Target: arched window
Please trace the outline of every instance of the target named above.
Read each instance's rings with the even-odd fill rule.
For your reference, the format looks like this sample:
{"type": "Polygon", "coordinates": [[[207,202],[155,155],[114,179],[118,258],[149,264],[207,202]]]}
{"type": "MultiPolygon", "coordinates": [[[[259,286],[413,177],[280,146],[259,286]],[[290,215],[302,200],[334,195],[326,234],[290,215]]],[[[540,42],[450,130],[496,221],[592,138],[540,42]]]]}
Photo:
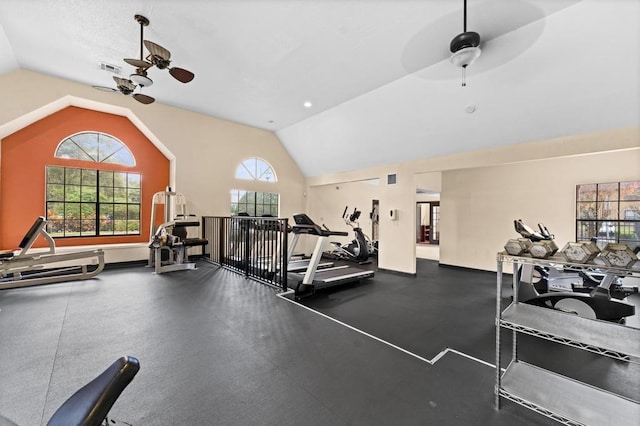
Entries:
{"type": "Polygon", "coordinates": [[[263,181],[272,182],[276,182],[277,178],[274,171],[270,165],[260,158],[250,158],[243,161],[236,170],[235,178],[242,179],[263,181]]]}
{"type": "MultiPolygon", "coordinates": [[[[240,213],[246,213],[252,216],[257,216],[268,215],[278,217],[279,207],[279,194],[232,189],[231,192],[231,214],[236,215],[240,213]]],[[[237,167],[235,177],[239,179],[252,180],[270,182],[278,182],[274,171],[270,165],[262,159],[253,157],[245,160],[237,167]]]]}
{"type": "Polygon", "coordinates": [[[95,132],[82,132],[68,137],[61,142],[56,150],[55,157],[60,158],[72,159],[129,166],[135,166],[136,162],[134,156],[125,144],[119,140],[107,134],[95,132]]]}
{"type": "MultiPolygon", "coordinates": [[[[90,165],[86,168],[69,167],[61,165],[46,165],[46,206],[47,230],[53,237],[91,237],[111,235],[140,235],[141,223],[141,174],[136,171],[126,171],[110,170],[104,167],[94,168],[90,165]]],[[[106,134],[95,132],[81,132],[68,137],[59,144],[55,153],[55,158],[79,160],[96,163],[135,166],[135,158],[127,146],[119,140],[106,134]]]]}

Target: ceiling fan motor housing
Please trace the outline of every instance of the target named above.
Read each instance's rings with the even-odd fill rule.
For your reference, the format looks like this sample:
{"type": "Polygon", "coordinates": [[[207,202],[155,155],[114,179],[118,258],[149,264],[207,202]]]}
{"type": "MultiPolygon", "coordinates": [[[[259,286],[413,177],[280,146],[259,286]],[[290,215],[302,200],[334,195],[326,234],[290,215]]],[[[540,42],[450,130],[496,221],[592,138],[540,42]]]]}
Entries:
{"type": "Polygon", "coordinates": [[[471,47],[478,47],[480,43],[480,35],[476,32],[471,31],[467,31],[457,35],[452,40],[450,44],[450,52],[454,53],[464,48],[471,47]]]}

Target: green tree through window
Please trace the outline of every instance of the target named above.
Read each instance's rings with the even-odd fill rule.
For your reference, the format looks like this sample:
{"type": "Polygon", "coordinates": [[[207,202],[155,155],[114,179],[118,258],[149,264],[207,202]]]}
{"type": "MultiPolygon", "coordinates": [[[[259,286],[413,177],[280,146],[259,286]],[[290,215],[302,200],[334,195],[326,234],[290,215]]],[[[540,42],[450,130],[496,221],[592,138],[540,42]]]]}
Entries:
{"type": "Polygon", "coordinates": [[[48,232],[55,237],[99,236],[110,235],[140,235],[141,178],[140,174],[134,173],[72,168],[56,166],[47,166],[46,214],[48,222],[48,232]]]}
{"type": "MultiPolygon", "coordinates": [[[[141,177],[139,173],[58,166],[46,166],[46,212],[48,232],[55,237],[71,237],[117,235],[139,235],[141,227],[140,213],[141,199],[141,177]]],[[[135,166],[136,162],[134,156],[125,144],[112,136],[97,132],[80,132],[64,139],[58,146],[55,154],[55,158],[80,160],[95,163],[135,166]]]]}

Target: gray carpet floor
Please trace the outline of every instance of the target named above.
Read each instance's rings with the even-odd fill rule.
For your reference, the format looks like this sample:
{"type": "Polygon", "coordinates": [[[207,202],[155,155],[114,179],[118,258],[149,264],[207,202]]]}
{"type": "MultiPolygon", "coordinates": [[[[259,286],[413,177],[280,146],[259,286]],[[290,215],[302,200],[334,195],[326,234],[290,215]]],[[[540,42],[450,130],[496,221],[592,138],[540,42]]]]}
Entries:
{"type": "MultiPolygon", "coordinates": [[[[201,261],[197,270],[155,275],[145,267],[109,268],[92,280],[0,291],[0,417],[22,425],[43,425],[63,401],[123,354],[138,357],[142,369],[114,405],[110,416],[135,425],[549,425],[556,422],[505,400],[500,411],[494,410],[494,368],[451,352],[433,365],[276,295],[276,290],[201,261]]],[[[493,310],[482,306],[495,305],[495,275],[471,272],[483,280],[468,280],[466,300],[454,302],[460,289],[449,295],[446,288],[464,284],[450,283],[449,273],[457,271],[421,261],[417,279],[379,271],[372,281],[315,296],[302,302],[310,308],[322,312],[415,354],[429,359],[448,346],[493,364],[493,310]],[[452,311],[443,319],[442,311],[452,311]]],[[[627,371],[629,392],[637,391],[636,370],[627,371]]]]}

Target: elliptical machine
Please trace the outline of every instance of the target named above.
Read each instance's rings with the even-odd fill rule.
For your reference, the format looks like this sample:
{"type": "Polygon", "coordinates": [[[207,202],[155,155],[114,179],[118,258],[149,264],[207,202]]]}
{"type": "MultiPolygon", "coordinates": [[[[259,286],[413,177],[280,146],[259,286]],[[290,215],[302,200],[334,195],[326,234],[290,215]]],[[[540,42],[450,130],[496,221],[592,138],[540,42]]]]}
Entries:
{"type": "Polygon", "coordinates": [[[355,207],[353,213],[349,214],[348,211],[348,206],[346,206],[342,216],[346,224],[352,227],[355,237],[349,244],[342,244],[338,242],[331,242],[335,249],[329,255],[336,258],[355,261],[361,264],[368,263],[370,254],[369,245],[367,239],[359,225],[358,220],[361,213],[355,207]]]}

